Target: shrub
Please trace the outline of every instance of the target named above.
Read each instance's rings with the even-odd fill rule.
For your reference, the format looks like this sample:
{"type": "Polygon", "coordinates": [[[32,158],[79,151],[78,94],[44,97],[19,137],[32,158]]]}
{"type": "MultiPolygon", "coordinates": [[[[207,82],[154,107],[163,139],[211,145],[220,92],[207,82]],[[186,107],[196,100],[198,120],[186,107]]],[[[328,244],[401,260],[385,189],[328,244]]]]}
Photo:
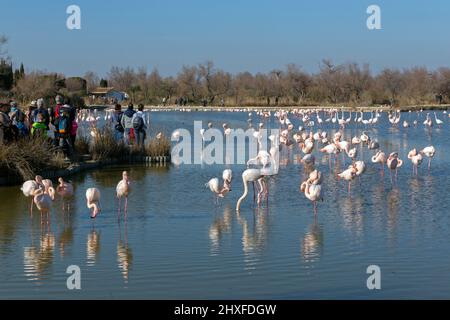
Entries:
{"type": "Polygon", "coordinates": [[[84,135],[78,135],[75,142],[75,149],[77,153],[82,155],[90,153],[89,152],[89,137],[84,135]]]}
{"type": "Polygon", "coordinates": [[[30,138],[22,139],[14,143],[2,146],[0,149],[0,171],[8,175],[17,175],[23,178],[24,180],[33,179],[36,174],[41,171],[47,169],[61,169],[66,166],[63,157],[56,147],[52,146],[45,138],[39,138],[30,138]]]}
{"type": "Polygon", "coordinates": [[[149,139],[149,141],[146,145],[145,150],[147,155],[152,157],[159,156],[168,156],[170,155],[171,143],[169,139],[164,135],[161,134],[160,137],[156,137],[151,139],[149,139]]]}
{"type": "Polygon", "coordinates": [[[101,160],[115,158],[122,158],[130,153],[129,152],[123,141],[116,141],[115,139],[113,130],[107,126],[103,128],[98,130],[98,129],[93,130],[94,134],[92,142],[89,149],[91,155],[94,160],[101,160]]]}

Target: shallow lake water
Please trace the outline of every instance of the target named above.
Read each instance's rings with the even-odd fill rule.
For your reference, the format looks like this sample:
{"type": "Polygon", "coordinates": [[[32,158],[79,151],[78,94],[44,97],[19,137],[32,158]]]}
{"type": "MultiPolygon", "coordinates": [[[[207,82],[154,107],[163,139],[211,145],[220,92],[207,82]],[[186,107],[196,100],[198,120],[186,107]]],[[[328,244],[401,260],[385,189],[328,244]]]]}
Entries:
{"type": "MultiPolygon", "coordinates": [[[[450,145],[447,113],[438,112],[437,116],[445,122],[441,128],[424,129],[422,114],[417,128],[392,128],[384,113],[378,125],[367,128],[369,135],[379,141],[381,149],[387,152],[398,151],[405,164],[399,169],[397,183],[391,183],[387,167],[382,177],[379,166],[369,162],[372,152],[366,148],[358,150],[368,166],[360,181],[354,180],[350,196],[345,182],[339,182],[329,168],[328,158],[315,151],[317,165],[323,174],[323,202],[318,202],[318,215],[314,217],[312,203],[299,192],[299,183],[305,179],[304,167],[291,161],[282,164],[278,175],[270,179],[268,205],[258,209],[252,203],[252,194],[244,201],[240,213],[235,212],[236,201],[244,191],[241,176],[244,165],[115,166],[83,173],[72,178],[76,194],[70,205],[70,211],[63,212],[61,200],[54,201],[50,223],[41,225],[38,210],[30,218],[29,203],[18,187],[0,187],[0,298],[63,299],[94,298],[183,299],[311,299],[450,298],[450,184],[449,177],[450,145]],[[123,170],[130,171],[132,186],[126,223],[118,222],[115,188],[123,170]],[[204,187],[211,177],[220,177],[225,166],[233,169],[232,191],[216,206],[211,192],[204,187]],[[421,148],[433,144],[437,151],[428,172],[426,158],[419,168],[419,176],[412,176],[412,164],[405,155],[414,147],[421,148]],[[102,211],[95,221],[90,219],[85,199],[85,189],[96,186],[102,192],[102,211]],[[381,290],[368,290],[366,267],[377,264],[381,269],[381,290]],[[68,290],[66,267],[77,264],[81,270],[81,290],[68,290]]],[[[248,113],[194,112],[155,112],[151,114],[152,133],[163,130],[168,133],[177,128],[193,129],[193,120],[212,121],[217,128],[225,121],[233,128],[247,128],[248,113]]],[[[345,130],[346,139],[361,133],[363,128],[352,125],[345,130]]],[[[412,121],[417,115],[403,112],[403,117],[412,121]]],[[[296,128],[300,125],[300,119],[289,116],[296,128]]],[[[329,134],[338,129],[327,124],[329,134]]],[[[273,118],[267,126],[278,127],[273,118]]],[[[254,124],[261,121],[253,114],[254,124]]],[[[343,168],[341,155],[337,165],[343,168]]]]}

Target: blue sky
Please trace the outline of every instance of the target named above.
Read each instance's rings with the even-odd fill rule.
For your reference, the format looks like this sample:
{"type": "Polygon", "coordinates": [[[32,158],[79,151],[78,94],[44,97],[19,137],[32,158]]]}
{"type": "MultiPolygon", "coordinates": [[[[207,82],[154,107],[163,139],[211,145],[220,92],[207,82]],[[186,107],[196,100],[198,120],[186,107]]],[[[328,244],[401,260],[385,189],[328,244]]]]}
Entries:
{"type": "Polygon", "coordinates": [[[256,1],[232,0],[127,0],[71,0],[10,1],[0,0],[1,9],[0,32],[9,38],[7,49],[15,64],[24,63],[27,70],[36,69],[62,72],[68,75],[82,75],[90,69],[104,76],[113,65],[122,66],[157,68],[164,75],[175,75],[183,64],[195,64],[212,59],[216,66],[234,73],[239,71],[264,72],[293,63],[301,65],[305,71],[316,72],[322,58],[328,58],[338,63],[353,61],[370,64],[375,73],[388,66],[401,68],[416,65],[432,68],[450,65],[450,43],[448,36],[450,29],[450,1],[444,0],[375,0],[371,1],[361,0],[260,0],[256,1]],[[81,7],[82,30],[69,31],[66,27],[66,9],[71,3],[81,7]],[[366,26],[367,6],[377,4],[381,9],[382,30],[369,31],[366,26]]]}

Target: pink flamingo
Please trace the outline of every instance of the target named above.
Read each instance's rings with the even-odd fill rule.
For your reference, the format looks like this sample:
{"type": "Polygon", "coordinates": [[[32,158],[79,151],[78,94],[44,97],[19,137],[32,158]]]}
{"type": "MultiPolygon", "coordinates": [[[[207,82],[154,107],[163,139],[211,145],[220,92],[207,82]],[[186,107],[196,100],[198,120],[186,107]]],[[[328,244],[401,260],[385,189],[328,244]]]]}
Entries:
{"type": "Polygon", "coordinates": [[[239,212],[240,210],[240,206],[242,202],[246,197],[248,194],[248,182],[254,182],[258,181],[260,185],[264,188],[264,184],[262,181],[264,177],[264,175],[262,174],[260,169],[255,169],[251,168],[253,169],[248,169],[243,172],[242,176],[244,187],[244,191],[243,195],[239,198],[236,207],[236,211],[239,212]]]}
{"type": "MultiPolygon", "coordinates": [[[[67,199],[71,198],[73,195],[73,188],[72,184],[69,183],[64,181],[64,180],[61,176],[58,180],[59,184],[57,187],[56,191],[60,197],[61,196],[63,199],[63,211],[65,210],[64,201],[67,199]]],[[[70,202],[68,205],[68,210],[70,210],[70,202]]]]}
{"type": "Polygon", "coordinates": [[[213,178],[206,183],[205,186],[209,188],[215,195],[215,203],[217,204],[219,196],[221,198],[223,198],[230,190],[231,192],[232,171],[231,169],[225,169],[223,172],[222,176],[223,180],[223,186],[224,187],[220,188],[219,183],[219,179],[217,178],[213,178]]]}
{"type": "Polygon", "coordinates": [[[100,206],[100,199],[101,195],[99,190],[96,188],[90,188],[86,190],[86,193],[87,207],[92,210],[91,217],[93,219],[95,219],[99,212],[101,211],[100,206]]]}
{"type": "Polygon", "coordinates": [[[323,197],[321,195],[321,184],[316,184],[306,181],[301,184],[300,190],[301,190],[304,194],[306,198],[313,202],[314,214],[317,215],[317,203],[318,199],[323,201],[323,197]]]}
{"type": "Polygon", "coordinates": [[[434,146],[428,146],[421,150],[420,153],[428,157],[428,170],[430,170],[431,166],[431,160],[434,156],[435,154],[435,150],[434,146]]]}
{"type": "Polygon", "coordinates": [[[380,150],[378,150],[376,154],[371,158],[372,163],[380,163],[381,167],[381,173],[383,176],[384,172],[384,163],[386,163],[386,154],[380,150]]]}
{"type": "Polygon", "coordinates": [[[348,181],[348,192],[350,195],[351,189],[351,181],[355,178],[357,171],[356,169],[352,164],[349,168],[338,174],[338,179],[343,179],[347,181],[348,181]]]}
{"type": "Polygon", "coordinates": [[[418,175],[418,167],[422,162],[422,158],[423,160],[422,154],[418,152],[416,148],[413,148],[408,154],[408,159],[410,159],[413,165],[413,175],[418,175]]]}
{"type": "Polygon", "coordinates": [[[337,146],[333,143],[328,145],[327,145],[319,150],[321,153],[325,153],[329,155],[329,161],[330,171],[331,169],[331,154],[335,154],[335,158],[339,152],[339,150],[337,146]]]}
{"type": "Polygon", "coordinates": [[[130,183],[127,171],[123,171],[122,175],[122,179],[117,185],[116,189],[116,193],[119,203],[119,208],[118,215],[120,215],[121,205],[121,200],[124,196],[125,200],[124,211],[125,219],[127,212],[128,196],[130,192],[130,183]]]}
{"type": "Polygon", "coordinates": [[[392,182],[392,170],[395,170],[395,177],[397,180],[398,168],[402,166],[403,162],[403,161],[398,158],[398,153],[396,152],[392,152],[389,156],[386,163],[388,168],[390,169],[391,184],[392,182]]]}
{"type": "Polygon", "coordinates": [[[56,192],[54,188],[53,189],[53,184],[51,180],[49,179],[45,179],[41,181],[43,182],[42,183],[45,189],[44,188],[44,193],[48,194],[51,198],[53,201],[55,198],[55,196],[56,192]]]}
{"type": "Polygon", "coordinates": [[[43,187],[42,181],[42,177],[38,175],[37,175],[34,180],[29,180],[23,183],[21,190],[25,196],[26,197],[31,197],[30,214],[32,215],[33,206],[33,202],[34,192],[40,188],[41,187],[43,187]]]}
{"type": "Polygon", "coordinates": [[[42,214],[45,213],[47,214],[47,223],[49,223],[49,216],[51,208],[52,203],[52,199],[47,193],[46,194],[42,188],[39,188],[33,192],[33,200],[36,206],[40,212],[41,214],[41,224],[43,223],[42,218],[42,214]]]}

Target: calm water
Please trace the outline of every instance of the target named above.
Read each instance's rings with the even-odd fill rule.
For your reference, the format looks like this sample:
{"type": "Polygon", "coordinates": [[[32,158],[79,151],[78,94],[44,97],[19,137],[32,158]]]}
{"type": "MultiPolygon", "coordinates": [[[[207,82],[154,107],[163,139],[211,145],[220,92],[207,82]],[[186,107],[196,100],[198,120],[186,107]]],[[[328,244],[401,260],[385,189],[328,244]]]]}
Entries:
{"type": "MultiPolygon", "coordinates": [[[[446,122],[442,128],[391,128],[385,114],[377,127],[368,130],[372,138],[377,138],[384,152],[399,151],[405,165],[399,169],[398,183],[393,188],[387,172],[382,178],[379,167],[369,163],[360,183],[355,179],[351,196],[347,194],[345,182],[339,183],[328,168],[328,159],[315,152],[319,168],[324,173],[323,192],[325,202],[319,203],[317,219],[313,217],[312,204],[297,190],[304,175],[303,168],[292,162],[281,167],[279,175],[270,181],[269,206],[261,209],[254,209],[248,196],[239,215],[233,210],[243,188],[240,176],[244,166],[231,166],[234,176],[232,192],[216,207],[212,195],[203,185],[212,177],[221,175],[224,166],[174,166],[162,167],[130,166],[112,167],[79,175],[73,178],[76,194],[69,213],[63,213],[60,200],[55,201],[50,225],[41,226],[38,212],[31,219],[28,210],[29,200],[24,198],[18,187],[0,188],[0,298],[63,298],[225,299],[388,298],[450,298],[450,207],[448,170],[450,157],[449,130],[447,114],[437,113],[446,122]],[[115,188],[123,169],[130,170],[133,185],[127,223],[118,223],[115,188]],[[414,147],[422,148],[432,143],[437,150],[429,174],[425,162],[419,168],[419,177],[413,177],[411,164],[405,155],[414,147]],[[86,188],[94,186],[101,190],[103,211],[94,223],[89,217],[84,195],[86,188]],[[380,265],[382,273],[382,289],[375,292],[366,288],[366,267],[372,264],[380,265]],[[66,267],[77,264],[81,269],[82,290],[69,291],[66,287],[66,267]]],[[[192,128],[193,120],[214,121],[216,128],[226,121],[233,127],[247,127],[247,113],[161,113],[152,113],[154,132],[162,129],[168,132],[178,127],[192,128]]],[[[347,139],[362,130],[352,126],[345,131],[347,139]]],[[[367,161],[371,153],[365,148],[362,157],[367,161]]],[[[301,122],[291,116],[296,128],[301,122]]]]}

